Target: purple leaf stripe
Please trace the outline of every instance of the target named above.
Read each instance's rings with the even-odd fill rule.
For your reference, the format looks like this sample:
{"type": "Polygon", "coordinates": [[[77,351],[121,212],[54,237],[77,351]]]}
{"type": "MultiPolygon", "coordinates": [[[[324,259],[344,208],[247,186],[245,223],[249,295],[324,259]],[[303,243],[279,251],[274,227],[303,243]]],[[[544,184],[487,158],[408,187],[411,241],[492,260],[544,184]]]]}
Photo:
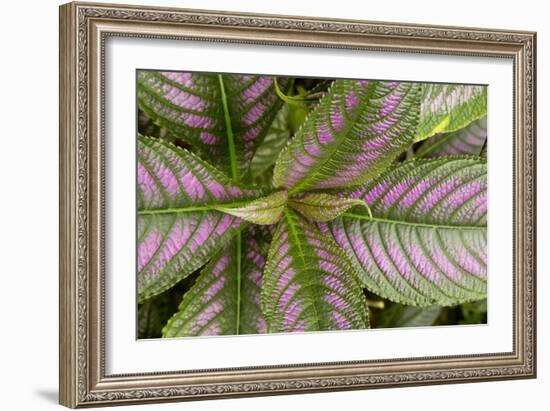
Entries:
{"type": "Polygon", "coordinates": [[[167,338],[191,336],[203,336],[266,333],[266,324],[261,311],[261,302],[260,291],[262,284],[262,273],[266,257],[261,248],[261,238],[253,228],[248,228],[242,234],[235,237],[205,266],[192,288],[185,294],[177,312],[168,322],[163,330],[163,337],[167,338]]]}
{"type": "Polygon", "coordinates": [[[361,185],[371,180],[379,174],[402,152],[413,143],[416,134],[420,105],[420,85],[411,83],[386,82],[359,80],[336,80],[314,110],[309,114],[301,128],[281,153],[276,163],[274,173],[274,186],[288,189],[290,195],[306,191],[361,185]]]}
{"type": "Polygon", "coordinates": [[[487,267],[487,253],[486,213],[487,207],[486,164],[483,159],[470,157],[457,157],[428,160],[415,160],[394,167],[367,186],[352,192],[340,193],[345,197],[361,198],[370,205],[373,217],[357,211],[345,213],[333,221],[319,225],[322,231],[331,235],[346,252],[355,265],[364,286],[376,294],[402,304],[424,306],[433,304],[444,305],[453,305],[486,297],[487,267]]]}
{"type": "Polygon", "coordinates": [[[340,247],[297,213],[287,208],[274,234],[264,273],[264,283],[262,289],[262,304],[269,332],[295,332],[368,328],[368,314],[364,297],[356,277],[354,268],[340,247]]]}

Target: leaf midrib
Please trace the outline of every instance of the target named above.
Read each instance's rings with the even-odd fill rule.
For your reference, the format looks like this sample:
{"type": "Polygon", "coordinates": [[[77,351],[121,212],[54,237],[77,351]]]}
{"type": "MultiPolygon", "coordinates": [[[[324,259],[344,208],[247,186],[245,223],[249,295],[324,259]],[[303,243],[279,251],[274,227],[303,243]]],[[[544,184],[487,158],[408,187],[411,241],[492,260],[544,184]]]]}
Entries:
{"type": "MultiPolygon", "coordinates": [[[[360,104],[359,108],[354,112],[352,116],[344,110],[343,114],[351,121],[345,124],[343,129],[336,132],[332,126],[330,119],[330,107],[325,114],[327,123],[327,125],[335,136],[339,134],[341,138],[335,138],[335,143],[329,146],[327,155],[321,158],[319,162],[314,164],[310,169],[307,175],[302,178],[296,185],[289,190],[289,194],[295,194],[307,189],[318,170],[321,170],[332,158],[346,139],[341,136],[348,136],[362,114],[367,108],[368,102],[364,102],[364,104],[360,104]]],[[[370,96],[376,86],[375,82],[367,85],[367,95],[370,96]]],[[[354,84],[350,85],[356,93],[357,90],[354,84]]],[[[315,110],[310,113],[311,117],[316,115],[315,110]]],[[[332,88],[325,96],[325,97],[335,90],[332,88]]],[[[303,147],[303,141],[301,141],[302,149],[307,152],[303,147]]],[[[317,137],[316,138],[316,143],[320,144],[317,137]]],[[[312,117],[312,120],[315,124],[315,118],[312,117]]]]}
{"type": "Polygon", "coordinates": [[[237,202],[225,203],[208,204],[197,206],[175,207],[162,208],[156,209],[150,209],[138,210],[138,215],[168,214],[175,214],[191,212],[202,211],[219,211],[219,207],[230,208],[236,208],[248,205],[252,200],[250,200],[237,202]]]}
{"type": "Polygon", "coordinates": [[[341,217],[346,217],[363,220],[375,222],[402,225],[413,227],[421,227],[435,229],[450,229],[463,231],[472,230],[482,230],[488,228],[485,226],[472,226],[460,225],[438,224],[434,224],[414,222],[399,220],[395,220],[377,217],[372,217],[350,213],[343,213],[341,217]]]}
{"type": "MultiPolygon", "coordinates": [[[[305,259],[305,255],[304,251],[302,247],[302,243],[291,214],[292,212],[286,207],[284,212],[286,221],[289,228],[290,233],[294,239],[296,245],[298,249],[298,254],[301,264],[305,268],[304,272],[307,271],[307,264],[305,259]]],[[[311,301],[311,306],[314,312],[314,316],[317,322],[317,326],[320,330],[321,326],[321,320],[316,305],[316,301],[313,297],[311,301]]],[[[310,284],[305,284],[303,289],[307,289],[310,284]]]]}

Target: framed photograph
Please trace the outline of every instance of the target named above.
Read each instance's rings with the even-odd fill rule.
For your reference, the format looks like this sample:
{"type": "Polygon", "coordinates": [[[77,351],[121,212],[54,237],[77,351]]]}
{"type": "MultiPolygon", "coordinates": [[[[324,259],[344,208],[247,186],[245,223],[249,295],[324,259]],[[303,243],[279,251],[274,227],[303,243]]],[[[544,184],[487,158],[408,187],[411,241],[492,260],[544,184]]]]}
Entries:
{"type": "Polygon", "coordinates": [[[60,403],[70,408],[136,403],[499,380],[536,377],[535,225],[536,33],[511,31],[84,3],[70,3],[60,7],[60,403]]]}

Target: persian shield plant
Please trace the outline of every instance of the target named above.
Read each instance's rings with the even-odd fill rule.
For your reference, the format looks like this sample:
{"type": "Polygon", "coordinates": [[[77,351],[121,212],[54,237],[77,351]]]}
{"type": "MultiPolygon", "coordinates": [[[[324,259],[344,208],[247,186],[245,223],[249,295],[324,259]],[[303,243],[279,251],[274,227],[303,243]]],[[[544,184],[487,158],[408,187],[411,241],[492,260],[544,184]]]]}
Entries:
{"type": "Polygon", "coordinates": [[[443,315],[442,307],[458,307],[467,314],[486,298],[487,270],[486,87],[363,80],[309,80],[247,75],[143,71],[138,73],[138,102],[141,116],[137,168],[138,218],[137,283],[141,326],[160,321],[163,337],[358,329],[379,326],[430,324],[443,315]]]}

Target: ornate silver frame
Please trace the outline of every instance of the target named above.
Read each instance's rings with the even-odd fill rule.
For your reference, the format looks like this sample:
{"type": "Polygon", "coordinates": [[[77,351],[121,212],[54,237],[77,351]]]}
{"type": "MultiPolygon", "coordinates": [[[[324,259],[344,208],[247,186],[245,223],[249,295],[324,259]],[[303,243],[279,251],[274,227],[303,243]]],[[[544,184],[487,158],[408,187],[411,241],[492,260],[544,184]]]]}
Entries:
{"type": "Polygon", "coordinates": [[[535,286],[536,252],[535,234],[536,226],[535,169],[536,33],[524,32],[281,16],[82,3],[70,3],[60,7],[60,403],[71,408],[120,404],[311,392],[524,378],[534,378],[536,374],[535,286]],[[104,43],[109,36],[203,40],[208,41],[392,51],[407,53],[427,53],[511,58],[514,65],[514,328],[514,348],[512,352],[475,355],[281,366],[130,375],[106,375],[104,364],[104,320],[103,311],[104,275],[104,188],[103,149],[104,43]]]}

